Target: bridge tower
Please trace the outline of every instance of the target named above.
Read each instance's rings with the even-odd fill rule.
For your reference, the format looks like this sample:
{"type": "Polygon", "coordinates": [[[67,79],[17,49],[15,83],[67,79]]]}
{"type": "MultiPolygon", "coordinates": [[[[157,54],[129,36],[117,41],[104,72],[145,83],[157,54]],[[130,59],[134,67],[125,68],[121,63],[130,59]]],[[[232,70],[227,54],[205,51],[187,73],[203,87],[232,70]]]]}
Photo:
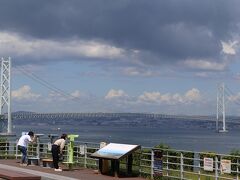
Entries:
{"type": "Polygon", "coordinates": [[[1,75],[0,90],[0,114],[1,116],[3,112],[3,108],[6,112],[7,110],[8,118],[7,129],[7,133],[10,134],[12,133],[12,127],[11,110],[11,59],[10,57],[8,58],[1,58],[1,67],[0,71],[1,75]]]}
{"type": "Polygon", "coordinates": [[[225,115],[225,87],[224,83],[223,83],[219,85],[217,93],[217,108],[216,125],[216,131],[219,132],[227,132],[226,128],[225,115]],[[219,122],[222,122],[222,129],[219,130],[219,122]]]}

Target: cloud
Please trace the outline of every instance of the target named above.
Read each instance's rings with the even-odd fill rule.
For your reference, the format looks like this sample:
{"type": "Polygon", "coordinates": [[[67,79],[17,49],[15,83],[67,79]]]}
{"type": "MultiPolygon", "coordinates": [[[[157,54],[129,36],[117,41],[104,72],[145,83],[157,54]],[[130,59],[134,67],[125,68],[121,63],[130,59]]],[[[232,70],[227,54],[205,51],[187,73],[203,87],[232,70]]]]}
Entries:
{"type": "Polygon", "coordinates": [[[152,70],[148,69],[145,68],[145,69],[137,67],[126,67],[128,68],[123,68],[121,71],[122,74],[128,76],[141,76],[146,77],[157,76],[161,74],[157,71],[152,70]]]}
{"type": "Polygon", "coordinates": [[[239,92],[235,95],[228,96],[228,100],[232,102],[235,102],[239,104],[240,100],[240,92],[239,92]]]}
{"type": "Polygon", "coordinates": [[[78,98],[82,96],[82,94],[79,90],[76,90],[70,94],[74,97],[77,97],[78,98]]]}
{"type": "Polygon", "coordinates": [[[129,96],[122,90],[119,90],[111,89],[107,94],[105,97],[105,99],[109,100],[112,99],[117,99],[127,97],[129,96]]]}
{"type": "Polygon", "coordinates": [[[231,42],[227,43],[222,41],[221,44],[222,42],[222,52],[229,55],[235,55],[236,53],[235,47],[238,43],[238,41],[231,42]]]}
{"type": "Polygon", "coordinates": [[[209,74],[206,72],[199,72],[195,73],[195,75],[196,77],[207,78],[209,77],[209,74]]]}
{"type": "MultiPolygon", "coordinates": [[[[156,65],[169,64],[190,59],[198,61],[200,59],[207,59],[214,63],[213,59],[221,59],[222,52],[233,54],[234,52],[231,46],[228,47],[221,42],[233,42],[233,35],[239,35],[240,13],[239,9],[240,1],[228,1],[222,0],[216,1],[203,0],[198,2],[185,0],[181,1],[170,0],[166,1],[153,1],[137,0],[115,1],[107,0],[107,2],[101,0],[79,1],[69,1],[59,0],[58,2],[45,0],[33,3],[29,0],[22,2],[17,2],[9,1],[0,3],[0,26],[1,32],[14,32],[26,38],[19,39],[19,43],[11,45],[21,49],[14,53],[20,55],[24,55],[29,54],[42,57],[40,51],[47,56],[58,57],[63,54],[70,54],[75,57],[106,58],[110,59],[120,57],[126,50],[138,52],[137,59],[144,64],[156,65]]],[[[9,45],[6,50],[5,53],[8,52],[9,45]]]]}
{"type": "Polygon", "coordinates": [[[41,111],[48,112],[89,112],[89,108],[91,108],[91,112],[140,112],[138,111],[145,112],[168,113],[174,114],[175,112],[182,113],[186,113],[183,109],[192,114],[191,109],[197,106],[197,107],[201,107],[202,103],[201,104],[202,97],[200,92],[198,89],[194,88],[191,89],[182,94],[178,93],[173,94],[169,93],[163,94],[157,91],[155,92],[145,92],[138,96],[133,96],[129,95],[121,89],[110,89],[106,96],[102,97],[90,96],[86,98],[86,96],[81,96],[84,94],[78,90],[74,91],[70,94],[80,98],[79,101],[76,101],[69,96],[67,97],[59,93],[55,92],[51,92],[46,96],[41,96],[38,94],[32,92],[30,86],[24,86],[13,92],[14,99],[21,103],[15,104],[15,111],[17,106],[20,111],[24,107],[37,112],[41,111]],[[181,105],[181,108],[174,109],[173,107],[177,107],[181,105]],[[29,102],[34,100],[34,102],[29,102]],[[189,108],[190,105],[192,108],[189,108]]]}
{"type": "Polygon", "coordinates": [[[212,60],[200,60],[202,59],[198,60],[191,59],[184,61],[183,64],[184,65],[189,68],[193,69],[212,71],[222,71],[226,69],[227,68],[227,64],[226,62],[222,62],[218,63],[219,62],[215,62],[212,60]]]}
{"type": "Polygon", "coordinates": [[[50,91],[47,98],[46,97],[45,101],[50,102],[63,101],[61,102],[65,101],[64,102],[68,101],[71,102],[69,101],[79,102],[84,99],[79,100],[81,99],[79,98],[87,98],[87,95],[82,92],[78,90],[76,90],[74,91],[70,93],[69,93],[62,91],[56,92],[58,91],[50,91]]]}
{"type": "Polygon", "coordinates": [[[11,94],[12,94],[12,98],[19,101],[22,100],[27,100],[29,101],[36,100],[41,97],[41,95],[36,93],[33,93],[30,86],[26,85],[23,86],[16,90],[13,90],[11,94]]]}
{"type": "Polygon", "coordinates": [[[162,104],[187,104],[195,102],[200,101],[201,97],[200,92],[198,89],[194,88],[185,93],[185,95],[181,95],[177,93],[175,94],[165,93],[167,94],[162,94],[159,92],[145,92],[137,98],[141,102],[153,103],[162,104]]]}
{"type": "Polygon", "coordinates": [[[194,88],[186,92],[185,97],[188,102],[199,101],[201,97],[200,92],[198,89],[194,88]]]}
{"type": "Polygon", "coordinates": [[[46,40],[29,38],[25,38],[15,33],[0,32],[0,47],[1,45],[0,53],[7,56],[8,55],[20,57],[26,57],[26,56],[39,59],[40,58],[53,59],[57,58],[62,59],[67,57],[82,58],[80,57],[91,58],[104,58],[108,59],[119,58],[124,55],[124,50],[110,45],[94,41],[86,41],[73,39],[69,39],[65,41],[55,40],[46,40]]]}

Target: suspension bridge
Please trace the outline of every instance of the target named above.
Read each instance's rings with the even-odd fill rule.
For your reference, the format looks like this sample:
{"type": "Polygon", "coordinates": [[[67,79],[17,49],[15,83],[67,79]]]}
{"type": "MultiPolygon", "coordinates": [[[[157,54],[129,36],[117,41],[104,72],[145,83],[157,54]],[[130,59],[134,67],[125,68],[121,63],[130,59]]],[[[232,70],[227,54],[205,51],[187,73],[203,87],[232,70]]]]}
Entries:
{"type": "MultiPolygon", "coordinates": [[[[0,109],[1,119],[7,119],[8,123],[7,124],[7,133],[10,134],[12,133],[12,119],[43,119],[70,118],[75,119],[87,117],[90,118],[103,118],[101,117],[108,118],[120,117],[133,118],[146,118],[169,119],[176,119],[207,120],[216,121],[216,132],[227,132],[226,125],[226,115],[225,111],[226,97],[227,95],[227,99],[235,94],[223,84],[219,85],[217,93],[217,111],[216,116],[198,116],[176,115],[163,114],[143,113],[46,113],[24,112],[20,112],[12,113],[11,110],[11,58],[1,58],[1,73],[0,96],[0,103],[1,107],[0,109]],[[7,113],[3,113],[3,110],[7,111],[7,113]]],[[[56,87],[23,68],[15,68],[24,74],[28,77],[36,81],[47,88],[65,97],[70,97],[74,101],[81,101],[78,98],[56,87]]],[[[240,102],[235,102],[240,106],[240,102]]]]}
{"type": "Polygon", "coordinates": [[[13,119],[55,119],[59,118],[64,119],[64,118],[68,119],[69,118],[73,119],[90,118],[138,118],[143,118],[162,119],[174,119],[199,120],[213,120],[217,119],[213,116],[189,116],[183,115],[185,116],[175,115],[162,114],[134,113],[43,113],[25,112],[21,112],[17,113],[13,113],[12,116],[13,119]]]}

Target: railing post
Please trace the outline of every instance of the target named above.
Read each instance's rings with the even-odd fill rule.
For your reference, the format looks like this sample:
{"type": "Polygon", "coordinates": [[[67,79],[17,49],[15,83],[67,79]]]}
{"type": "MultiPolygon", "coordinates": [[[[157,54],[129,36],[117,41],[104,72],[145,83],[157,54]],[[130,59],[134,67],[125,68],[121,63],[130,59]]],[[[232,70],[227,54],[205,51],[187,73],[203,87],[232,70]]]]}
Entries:
{"type": "Polygon", "coordinates": [[[180,172],[181,180],[184,178],[183,169],[183,154],[181,151],[180,156],[180,172]]]}
{"type": "Polygon", "coordinates": [[[9,144],[7,140],[4,144],[5,144],[5,159],[9,158],[8,157],[8,144],[9,144]]]}
{"type": "Polygon", "coordinates": [[[16,153],[15,156],[17,160],[18,158],[18,150],[17,141],[16,144],[16,153]]]}
{"type": "Polygon", "coordinates": [[[87,144],[85,142],[84,147],[84,166],[86,169],[87,165],[87,144]]]}
{"type": "Polygon", "coordinates": [[[219,157],[215,156],[215,180],[218,180],[218,158],[219,157]]]}
{"type": "Polygon", "coordinates": [[[202,179],[201,178],[201,164],[200,155],[199,152],[197,157],[198,159],[198,180],[202,179]]]}
{"type": "Polygon", "coordinates": [[[154,152],[152,148],[151,151],[151,179],[155,178],[153,177],[154,173],[154,168],[153,170],[154,166],[154,152]]]}
{"type": "Polygon", "coordinates": [[[79,146],[76,146],[75,150],[76,148],[76,151],[74,159],[76,163],[78,163],[80,151],[79,153],[79,146]]]}
{"type": "Polygon", "coordinates": [[[237,158],[237,167],[236,172],[237,170],[237,175],[236,180],[239,180],[239,158],[237,158]]]}
{"type": "Polygon", "coordinates": [[[166,176],[168,177],[169,176],[168,171],[169,167],[168,166],[169,160],[168,162],[168,157],[169,153],[167,149],[167,153],[166,166],[166,176]]]}
{"type": "Polygon", "coordinates": [[[37,137],[37,143],[36,152],[36,156],[38,159],[39,161],[40,157],[40,144],[39,137],[37,137]]]}

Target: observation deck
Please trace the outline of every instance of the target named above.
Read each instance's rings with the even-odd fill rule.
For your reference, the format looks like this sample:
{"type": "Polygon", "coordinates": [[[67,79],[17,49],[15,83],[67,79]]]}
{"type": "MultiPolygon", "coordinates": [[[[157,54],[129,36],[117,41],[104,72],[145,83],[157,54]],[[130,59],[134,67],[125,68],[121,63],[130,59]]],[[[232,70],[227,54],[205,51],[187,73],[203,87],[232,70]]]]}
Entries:
{"type": "MultiPolygon", "coordinates": [[[[65,180],[63,179],[70,180],[106,180],[117,179],[121,179],[121,177],[114,177],[106,175],[103,175],[97,172],[97,170],[90,169],[84,168],[78,168],[71,171],[68,170],[67,167],[63,167],[63,171],[61,172],[55,172],[54,169],[50,168],[44,168],[40,166],[34,166],[20,167],[19,165],[20,161],[11,159],[5,160],[7,159],[1,159],[0,162],[0,169],[5,169],[11,171],[23,172],[27,173],[41,176],[43,180],[49,179],[50,180],[65,180]]],[[[127,180],[144,180],[144,178],[136,177],[125,177],[122,179],[127,180]]]]}

